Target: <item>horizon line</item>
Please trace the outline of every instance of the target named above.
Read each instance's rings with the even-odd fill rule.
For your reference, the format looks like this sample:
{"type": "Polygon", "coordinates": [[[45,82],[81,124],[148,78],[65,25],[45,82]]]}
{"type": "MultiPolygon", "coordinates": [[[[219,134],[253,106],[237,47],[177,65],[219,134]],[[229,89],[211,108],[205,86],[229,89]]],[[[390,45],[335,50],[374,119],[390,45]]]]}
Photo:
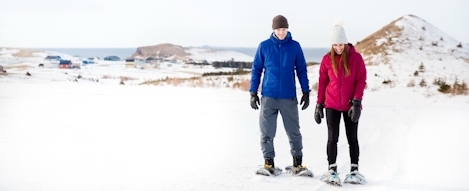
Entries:
{"type": "MultiPolygon", "coordinates": [[[[132,47],[18,47],[4,46],[0,46],[0,48],[8,48],[12,49],[16,48],[21,49],[129,49],[134,48],[136,49],[141,47],[145,47],[146,46],[132,47]]],[[[254,48],[254,49],[258,47],[233,46],[210,46],[204,45],[206,46],[182,46],[185,48],[254,48]]],[[[329,49],[329,47],[301,47],[303,48],[307,48],[324,49],[329,49]]]]}

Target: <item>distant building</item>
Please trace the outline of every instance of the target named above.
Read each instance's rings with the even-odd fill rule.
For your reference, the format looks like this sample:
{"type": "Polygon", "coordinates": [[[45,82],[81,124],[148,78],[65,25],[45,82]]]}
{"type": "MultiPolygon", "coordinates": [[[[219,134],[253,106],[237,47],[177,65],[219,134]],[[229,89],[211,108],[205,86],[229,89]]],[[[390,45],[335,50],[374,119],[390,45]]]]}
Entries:
{"type": "Polygon", "coordinates": [[[125,62],[125,67],[128,68],[136,68],[135,64],[135,60],[133,59],[126,59],[125,62]]]}
{"type": "Polygon", "coordinates": [[[116,56],[108,56],[104,58],[104,60],[111,61],[120,61],[120,58],[116,56]]]}
{"type": "Polygon", "coordinates": [[[72,68],[72,64],[71,60],[60,60],[59,67],[59,68],[64,69],[72,68]]]}

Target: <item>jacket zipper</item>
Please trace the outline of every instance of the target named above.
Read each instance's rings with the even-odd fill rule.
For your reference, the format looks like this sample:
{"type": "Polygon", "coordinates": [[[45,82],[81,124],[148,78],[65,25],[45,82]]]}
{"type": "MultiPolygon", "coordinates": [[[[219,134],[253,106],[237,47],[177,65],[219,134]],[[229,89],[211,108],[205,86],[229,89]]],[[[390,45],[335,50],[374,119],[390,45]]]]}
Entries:
{"type": "Polygon", "coordinates": [[[282,62],[282,54],[281,47],[281,43],[279,43],[279,60],[280,58],[279,63],[279,78],[280,80],[279,83],[280,81],[279,86],[279,92],[278,97],[280,98],[282,90],[281,82],[282,80],[281,70],[282,62]]]}
{"type": "Polygon", "coordinates": [[[342,104],[342,80],[344,80],[340,77],[342,77],[342,70],[340,62],[341,62],[341,58],[339,58],[338,67],[339,65],[338,69],[339,68],[338,76],[337,76],[339,79],[340,86],[339,87],[339,100],[340,100],[339,104],[340,104],[339,108],[341,108],[342,104]]]}

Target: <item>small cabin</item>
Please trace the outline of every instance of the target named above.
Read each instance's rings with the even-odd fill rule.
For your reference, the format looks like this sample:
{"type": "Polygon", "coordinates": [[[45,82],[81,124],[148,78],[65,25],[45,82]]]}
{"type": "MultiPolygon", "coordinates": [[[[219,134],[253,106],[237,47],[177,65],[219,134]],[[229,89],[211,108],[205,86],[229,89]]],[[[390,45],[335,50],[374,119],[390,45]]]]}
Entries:
{"type": "Polygon", "coordinates": [[[60,60],[59,64],[59,68],[64,69],[72,68],[72,64],[71,60],[60,60]]]}
{"type": "Polygon", "coordinates": [[[134,59],[126,59],[125,62],[125,68],[136,68],[135,61],[134,59]]]}

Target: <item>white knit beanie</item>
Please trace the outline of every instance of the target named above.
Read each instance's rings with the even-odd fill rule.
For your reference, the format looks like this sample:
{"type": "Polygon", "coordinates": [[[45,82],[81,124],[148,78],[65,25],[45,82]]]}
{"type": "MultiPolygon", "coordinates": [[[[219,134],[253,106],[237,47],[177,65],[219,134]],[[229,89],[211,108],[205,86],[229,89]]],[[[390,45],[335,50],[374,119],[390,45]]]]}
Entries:
{"type": "Polygon", "coordinates": [[[344,28],[342,26],[342,21],[339,19],[335,19],[334,24],[334,25],[331,37],[331,44],[347,44],[348,42],[346,37],[344,28]]]}

